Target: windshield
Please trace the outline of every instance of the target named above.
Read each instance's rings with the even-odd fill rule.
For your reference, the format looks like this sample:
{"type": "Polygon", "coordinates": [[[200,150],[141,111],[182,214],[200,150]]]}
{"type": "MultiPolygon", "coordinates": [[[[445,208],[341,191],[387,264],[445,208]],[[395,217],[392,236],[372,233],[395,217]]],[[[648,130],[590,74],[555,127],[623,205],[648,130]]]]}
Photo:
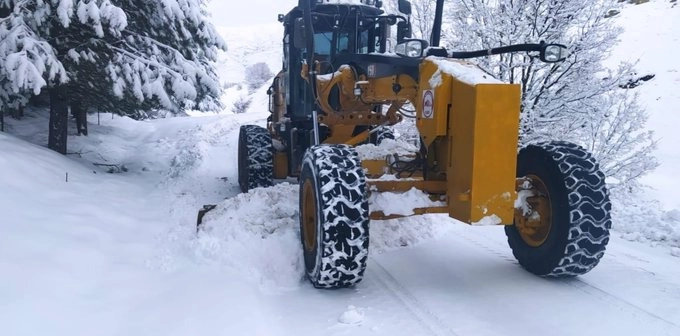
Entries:
{"type": "Polygon", "coordinates": [[[314,38],[314,53],[321,55],[331,55],[331,51],[333,32],[318,32],[320,33],[315,33],[314,38]]]}
{"type": "Polygon", "coordinates": [[[317,32],[314,36],[314,41],[315,45],[314,50],[317,55],[331,55],[333,49],[338,53],[350,53],[354,52],[363,54],[369,52],[369,31],[364,31],[359,34],[356,49],[356,51],[354,51],[351,34],[347,32],[340,32],[336,33],[335,48],[334,47],[333,36],[334,32],[317,32]]]}

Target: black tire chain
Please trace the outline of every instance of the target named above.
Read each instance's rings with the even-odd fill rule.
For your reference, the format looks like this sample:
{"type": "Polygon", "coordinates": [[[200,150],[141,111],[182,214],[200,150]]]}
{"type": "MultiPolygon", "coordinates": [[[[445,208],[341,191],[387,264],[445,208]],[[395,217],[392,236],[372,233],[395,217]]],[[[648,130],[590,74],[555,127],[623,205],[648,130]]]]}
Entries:
{"type": "MultiPolygon", "coordinates": [[[[548,142],[529,146],[539,147],[546,151],[557,165],[563,177],[567,193],[570,225],[566,245],[561,258],[554,269],[543,276],[548,277],[571,277],[584,274],[594,268],[605,253],[606,246],[609,241],[609,231],[612,224],[610,212],[611,204],[605,182],[605,178],[593,156],[580,146],[566,142],[548,142]]],[[[518,257],[513,247],[513,254],[518,257]]]]}
{"type": "Polygon", "coordinates": [[[305,154],[302,164],[312,167],[320,195],[320,212],[318,217],[321,221],[323,238],[318,243],[317,253],[321,252],[320,264],[315,267],[317,274],[308,274],[315,287],[320,288],[338,288],[351,286],[360,282],[363,277],[368,256],[369,238],[369,214],[365,175],[358,156],[354,149],[346,145],[321,145],[310,148],[305,154]]]}
{"type": "Polygon", "coordinates": [[[244,136],[246,155],[246,164],[245,171],[246,175],[247,190],[241,190],[245,192],[252,189],[260,187],[268,187],[273,185],[273,148],[271,136],[267,129],[256,125],[243,125],[240,129],[241,136],[244,136]]]}
{"type": "Polygon", "coordinates": [[[388,128],[384,127],[381,127],[375,134],[375,145],[380,145],[385,139],[389,139],[394,140],[395,136],[392,130],[388,128]]]}

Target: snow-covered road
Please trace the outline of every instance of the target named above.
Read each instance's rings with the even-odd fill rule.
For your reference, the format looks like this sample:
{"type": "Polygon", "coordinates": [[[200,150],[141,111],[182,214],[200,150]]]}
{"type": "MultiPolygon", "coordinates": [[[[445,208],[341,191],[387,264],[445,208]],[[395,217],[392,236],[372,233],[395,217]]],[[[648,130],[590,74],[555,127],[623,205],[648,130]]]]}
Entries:
{"type": "Polygon", "coordinates": [[[72,149],[81,152],[81,158],[67,158],[0,133],[0,169],[2,176],[0,207],[0,335],[527,335],[680,335],[680,263],[663,244],[657,247],[621,240],[615,232],[605,257],[597,268],[581,278],[555,281],[538,278],[524,271],[513,258],[501,227],[468,227],[439,214],[372,223],[370,259],[364,281],[355,288],[340,290],[317,290],[304,280],[297,219],[297,186],[288,182],[238,195],[235,155],[238,129],[241,123],[264,123],[264,115],[250,114],[135,122],[124,118],[103,118],[103,126],[92,125],[90,138],[72,138],[72,149]],[[205,231],[195,234],[196,210],[204,203],[220,203],[220,207],[206,218],[205,231]],[[125,163],[127,173],[109,174],[89,162],[125,163]]]}
{"type": "MultiPolygon", "coordinates": [[[[680,72],[677,65],[679,5],[659,0],[628,8],[615,19],[627,28],[611,60],[613,65],[623,60],[637,61],[640,74],[654,73],[656,77],[639,88],[641,103],[650,114],[649,126],[659,140],[659,169],[643,180],[653,188],[647,196],[659,202],[666,218],[644,221],[657,210],[654,203],[631,203],[615,223],[604,259],[592,272],[572,280],[547,280],[531,275],[516,264],[501,227],[468,227],[439,214],[371,223],[371,250],[364,281],[354,288],[339,290],[316,290],[304,279],[298,224],[297,186],[293,180],[240,195],[237,181],[236,145],[240,124],[263,123],[267,115],[255,113],[138,122],[102,114],[101,125],[90,119],[90,137],[70,136],[68,158],[29,143],[46,144],[47,112],[28,111],[23,121],[8,120],[8,134],[0,132],[0,336],[268,335],[552,335],[680,335],[680,247],[678,243],[680,216],[677,173],[680,168],[678,115],[680,72]],[[196,210],[211,202],[221,206],[207,217],[204,231],[195,233],[196,210]],[[113,165],[127,171],[115,174],[106,173],[113,165]]],[[[273,71],[279,66],[281,26],[270,32],[246,27],[225,32],[231,51],[220,67],[226,89],[225,104],[250,94],[246,88],[231,82],[241,79],[247,62],[267,62],[273,71]]],[[[265,86],[253,95],[252,111],[266,111],[265,86]]]]}

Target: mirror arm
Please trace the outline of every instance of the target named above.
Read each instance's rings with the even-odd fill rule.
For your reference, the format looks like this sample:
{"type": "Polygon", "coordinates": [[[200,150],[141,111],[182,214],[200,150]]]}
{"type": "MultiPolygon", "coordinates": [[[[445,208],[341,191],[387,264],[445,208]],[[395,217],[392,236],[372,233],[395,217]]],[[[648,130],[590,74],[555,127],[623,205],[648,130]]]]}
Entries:
{"type": "Polygon", "coordinates": [[[496,55],[515,52],[530,51],[538,51],[540,52],[543,46],[542,44],[516,44],[518,45],[513,45],[501,47],[482,50],[471,51],[457,52],[450,52],[448,56],[450,58],[455,58],[460,59],[481,57],[485,56],[496,55]]]}
{"type": "MultiPolygon", "coordinates": [[[[544,56],[545,50],[547,46],[552,45],[542,42],[537,44],[535,43],[519,44],[482,50],[458,52],[454,51],[447,54],[449,58],[463,59],[472,58],[495,55],[518,52],[530,52],[532,51],[541,53],[540,59],[545,62],[544,56]]],[[[551,44],[564,48],[566,48],[566,46],[559,44],[551,44]]]]}

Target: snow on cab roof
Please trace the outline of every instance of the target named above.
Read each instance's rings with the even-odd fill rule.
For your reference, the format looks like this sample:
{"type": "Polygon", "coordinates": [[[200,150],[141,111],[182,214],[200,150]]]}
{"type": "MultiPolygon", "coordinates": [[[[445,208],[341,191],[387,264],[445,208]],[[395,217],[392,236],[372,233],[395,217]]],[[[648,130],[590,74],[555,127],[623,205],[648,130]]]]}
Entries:
{"type": "Polygon", "coordinates": [[[431,56],[426,58],[437,65],[438,69],[430,80],[430,87],[435,88],[441,85],[442,80],[441,75],[443,73],[448,74],[460,81],[471,85],[486,84],[503,84],[503,82],[495,78],[482,70],[473,63],[457,60],[453,60],[445,58],[431,56]]]}

